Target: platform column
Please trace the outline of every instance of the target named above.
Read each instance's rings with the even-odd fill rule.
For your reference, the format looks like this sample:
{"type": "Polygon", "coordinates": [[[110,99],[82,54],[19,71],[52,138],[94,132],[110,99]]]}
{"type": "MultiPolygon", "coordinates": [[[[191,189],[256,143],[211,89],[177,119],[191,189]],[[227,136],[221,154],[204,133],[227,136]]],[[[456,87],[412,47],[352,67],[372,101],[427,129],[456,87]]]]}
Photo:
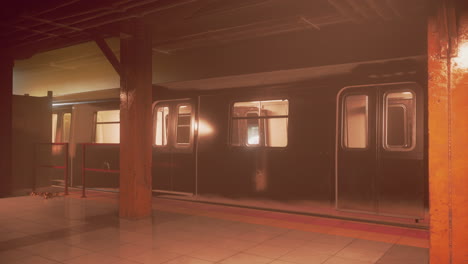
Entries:
{"type": "Polygon", "coordinates": [[[0,55],[0,129],[0,197],[6,196],[11,193],[12,173],[12,102],[13,72],[13,59],[11,58],[0,55]]]}
{"type": "Polygon", "coordinates": [[[445,1],[439,0],[428,20],[428,69],[429,73],[428,88],[429,157],[430,234],[430,264],[447,264],[468,263],[468,99],[468,10],[466,1],[445,1]]]}
{"type": "Polygon", "coordinates": [[[124,26],[121,38],[121,68],[120,119],[120,217],[136,219],[143,218],[151,215],[152,189],[151,165],[152,159],[152,108],[152,55],[151,36],[144,24],[140,21],[134,20],[124,26]]]}

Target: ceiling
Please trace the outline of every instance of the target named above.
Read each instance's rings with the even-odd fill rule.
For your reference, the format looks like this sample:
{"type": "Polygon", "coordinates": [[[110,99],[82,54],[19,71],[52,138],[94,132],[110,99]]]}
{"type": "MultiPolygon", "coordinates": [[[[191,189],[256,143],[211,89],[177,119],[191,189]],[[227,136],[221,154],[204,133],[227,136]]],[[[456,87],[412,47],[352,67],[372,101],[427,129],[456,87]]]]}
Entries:
{"type": "Polygon", "coordinates": [[[321,31],[332,25],[361,24],[390,24],[405,20],[420,19],[428,11],[427,0],[413,0],[409,5],[407,0],[196,0],[40,0],[17,0],[7,8],[0,10],[0,52],[12,55],[17,59],[28,58],[37,53],[56,49],[91,41],[97,38],[119,37],[121,25],[131,19],[142,19],[152,30],[154,53],[169,54],[202,47],[217,46],[244,40],[258,38],[304,30],[321,31]]]}

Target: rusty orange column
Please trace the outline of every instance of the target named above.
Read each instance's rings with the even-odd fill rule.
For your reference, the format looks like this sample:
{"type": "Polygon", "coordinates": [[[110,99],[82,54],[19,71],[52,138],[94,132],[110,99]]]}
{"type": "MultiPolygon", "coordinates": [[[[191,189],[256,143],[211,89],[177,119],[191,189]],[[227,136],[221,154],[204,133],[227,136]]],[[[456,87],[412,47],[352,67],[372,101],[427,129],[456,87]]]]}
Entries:
{"type": "Polygon", "coordinates": [[[428,28],[428,63],[429,77],[428,90],[429,150],[430,239],[430,264],[457,264],[468,263],[468,99],[468,9],[466,1],[439,1],[429,19],[428,28]]]}
{"type": "Polygon", "coordinates": [[[13,58],[5,57],[0,56],[0,130],[0,197],[6,196],[11,192],[12,174],[12,98],[13,76],[13,58]]]}
{"type": "Polygon", "coordinates": [[[136,219],[143,218],[151,215],[152,189],[151,164],[152,160],[152,146],[151,142],[152,134],[152,111],[151,107],[152,101],[152,55],[151,36],[143,23],[135,20],[125,25],[123,29],[126,34],[121,40],[121,82],[120,105],[120,205],[120,217],[136,219]]]}

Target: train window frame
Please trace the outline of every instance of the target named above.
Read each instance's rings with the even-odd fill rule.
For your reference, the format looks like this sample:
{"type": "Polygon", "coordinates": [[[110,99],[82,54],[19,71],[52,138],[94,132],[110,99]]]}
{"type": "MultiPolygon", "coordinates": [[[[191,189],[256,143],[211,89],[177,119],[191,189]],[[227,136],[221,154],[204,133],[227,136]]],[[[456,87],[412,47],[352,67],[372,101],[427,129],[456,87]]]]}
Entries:
{"type": "Polygon", "coordinates": [[[183,98],[181,99],[164,100],[154,101],[152,105],[152,124],[153,132],[152,147],[159,152],[177,152],[179,153],[192,152],[194,148],[194,145],[197,126],[196,117],[197,106],[192,98],[183,98]],[[190,138],[189,143],[177,143],[177,131],[178,113],[179,107],[184,105],[188,105],[191,107],[190,126],[190,138]],[[156,110],[160,107],[168,107],[169,111],[168,120],[167,145],[155,145],[156,131],[156,110]]]}
{"type": "Polygon", "coordinates": [[[342,149],[349,151],[367,151],[369,148],[370,143],[369,122],[369,94],[368,94],[364,92],[352,92],[346,94],[342,97],[341,104],[341,121],[340,119],[341,127],[341,136],[340,143],[342,149]],[[345,133],[345,124],[347,115],[345,110],[346,108],[346,99],[351,96],[358,96],[360,95],[365,96],[366,98],[366,107],[365,130],[365,135],[366,139],[365,144],[366,142],[365,147],[358,147],[360,148],[352,147],[348,147],[345,143],[345,135],[347,135],[347,133],[345,133]]]}
{"type": "MultiPolygon", "coordinates": [[[[382,104],[382,146],[384,150],[392,152],[409,152],[414,150],[416,146],[417,136],[416,132],[417,126],[417,99],[416,94],[413,90],[409,89],[393,89],[384,92],[381,98],[383,103],[382,104]],[[411,138],[410,145],[409,147],[402,145],[388,145],[388,130],[387,132],[388,125],[388,101],[387,99],[389,94],[402,93],[406,92],[410,92],[412,96],[413,106],[413,111],[411,115],[412,121],[412,126],[410,138],[411,138]]],[[[405,124],[405,130],[407,130],[406,127],[408,124],[408,120],[407,107],[403,104],[405,112],[404,120],[405,124]]],[[[405,133],[405,137],[409,134],[405,133]]]]}
{"type": "Polygon", "coordinates": [[[170,103],[162,102],[154,104],[153,108],[153,112],[152,121],[153,122],[152,126],[153,130],[152,137],[152,146],[155,148],[162,149],[166,149],[170,148],[171,144],[171,137],[172,139],[171,132],[171,117],[173,113],[171,112],[173,111],[170,103]],[[167,107],[168,109],[168,113],[167,117],[168,121],[166,125],[167,126],[166,131],[167,136],[166,139],[166,144],[164,145],[157,145],[156,142],[156,120],[157,116],[156,113],[157,109],[163,107],[167,107]]]}
{"type": "Polygon", "coordinates": [[[249,134],[249,121],[256,121],[257,126],[258,130],[257,132],[258,136],[258,143],[249,143],[249,138],[247,135],[247,141],[245,142],[245,146],[250,147],[256,147],[263,146],[264,139],[264,132],[261,124],[265,122],[260,122],[260,120],[261,120],[259,115],[258,112],[257,112],[250,111],[246,113],[246,117],[251,117],[251,118],[246,119],[247,123],[247,134],[249,134]],[[256,116],[251,115],[251,116],[248,115],[250,114],[256,114],[256,116]]]}
{"type": "Polygon", "coordinates": [[[194,137],[195,122],[194,121],[194,107],[193,103],[189,102],[183,102],[175,104],[175,110],[173,118],[173,127],[174,131],[173,144],[176,149],[191,149],[193,145],[194,137]],[[178,123],[179,119],[179,110],[181,106],[190,106],[191,110],[190,115],[190,123],[189,127],[190,129],[189,139],[189,143],[181,143],[177,142],[178,137],[179,125],[178,123]]]}
{"type": "Polygon", "coordinates": [[[231,102],[230,106],[229,117],[229,121],[228,144],[231,148],[240,149],[277,149],[279,150],[288,148],[290,142],[289,138],[290,132],[289,118],[290,120],[290,105],[291,101],[289,97],[262,98],[244,98],[237,100],[231,102]],[[258,111],[257,117],[238,117],[234,116],[234,110],[235,104],[239,103],[260,102],[267,102],[270,101],[287,101],[287,115],[263,116],[258,111]],[[239,142],[239,144],[234,143],[233,136],[234,120],[248,120],[251,119],[258,120],[259,131],[259,135],[260,139],[258,144],[248,144],[248,141],[243,142],[239,142]],[[270,119],[286,119],[286,145],[282,146],[266,146],[264,138],[265,138],[265,121],[270,119]],[[261,123],[260,120],[265,120],[261,123]]]}
{"type": "Polygon", "coordinates": [[[72,110],[68,108],[61,108],[57,109],[53,109],[52,114],[52,119],[56,118],[55,123],[54,125],[54,120],[52,120],[52,135],[51,139],[52,139],[51,143],[69,143],[72,136],[71,135],[72,131],[73,115],[72,110]],[[65,131],[64,123],[64,118],[66,114],[70,114],[69,135],[68,140],[64,140],[64,129],[65,131]]]}
{"type": "Polygon", "coordinates": [[[120,132],[120,122],[121,124],[120,115],[120,109],[111,108],[107,109],[107,108],[105,109],[100,109],[94,112],[94,124],[93,139],[93,143],[100,144],[120,144],[120,136],[119,138],[119,142],[117,143],[97,143],[96,141],[97,129],[98,125],[113,124],[118,124],[119,126],[119,134],[120,132]],[[119,121],[102,122],[98,122],[97,120],[98,112],[103,112],[105,111],[119,111],[119,121]]]}

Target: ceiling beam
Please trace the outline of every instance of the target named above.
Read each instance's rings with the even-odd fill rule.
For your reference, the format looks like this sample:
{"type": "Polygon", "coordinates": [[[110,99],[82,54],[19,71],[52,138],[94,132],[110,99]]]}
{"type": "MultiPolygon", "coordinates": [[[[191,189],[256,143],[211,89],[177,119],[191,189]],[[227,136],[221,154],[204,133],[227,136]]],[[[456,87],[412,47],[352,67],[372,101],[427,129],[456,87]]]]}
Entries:
{"type": "Polygon", "coordinates": [[[366,0],[368,5],[383,19],[386,20],[391,20],[392,18],[392,14],[389,14],[389,12],[383,8],[380,2],[382,1],[380,0],[366,0]]]}
{"type": "MultiPolygon", "coordinates": [[[[57,19],[51,18],[47,19],[30,16],[22,16],[22,19],[34,20],[42,25],[51,25],[52,28],[41,30],[42,34],[36,33],[23,37],[19,40],[12,37],[8,38],[8,43],[13,47],[22,47],[33,46],[45,41],[53,41],[55,35],[59,35],[65,38],[70,38],[71,34],[79,32],[86,33],[94,33],[97,29],[110,24],[118,24],[123,21],[133,18],[137,18],[160,12],[188,4],[198,0],[183,0],[170,2],[162,5],[158,2],[162,0],[146,0],[134,2],[132,0],[130,5],[123,7],[101,7],[103,13],[95,13],[95,8],[68,16],[74,17],[78,14],[93,14],[90,16],[80,17],[76,20],[71,20],[68,22],[63,22],[63,18],[57,19]],[[158,5],[144,6],[146,4],[151,4],[158,3],[158,5]],[[48,33],[50,35],[43,36],[48,33]]],[[[129,2],[128,0],[120,2],[129,2]]]]}
{"type": "Polygon", "coordinates": [[[94,40],[97,45],[101,50],[105,56],[119,76],[121,76],[121,65],[118,59],[113,52],[106,42],[102,37],[94,37],[94,40]]]}

